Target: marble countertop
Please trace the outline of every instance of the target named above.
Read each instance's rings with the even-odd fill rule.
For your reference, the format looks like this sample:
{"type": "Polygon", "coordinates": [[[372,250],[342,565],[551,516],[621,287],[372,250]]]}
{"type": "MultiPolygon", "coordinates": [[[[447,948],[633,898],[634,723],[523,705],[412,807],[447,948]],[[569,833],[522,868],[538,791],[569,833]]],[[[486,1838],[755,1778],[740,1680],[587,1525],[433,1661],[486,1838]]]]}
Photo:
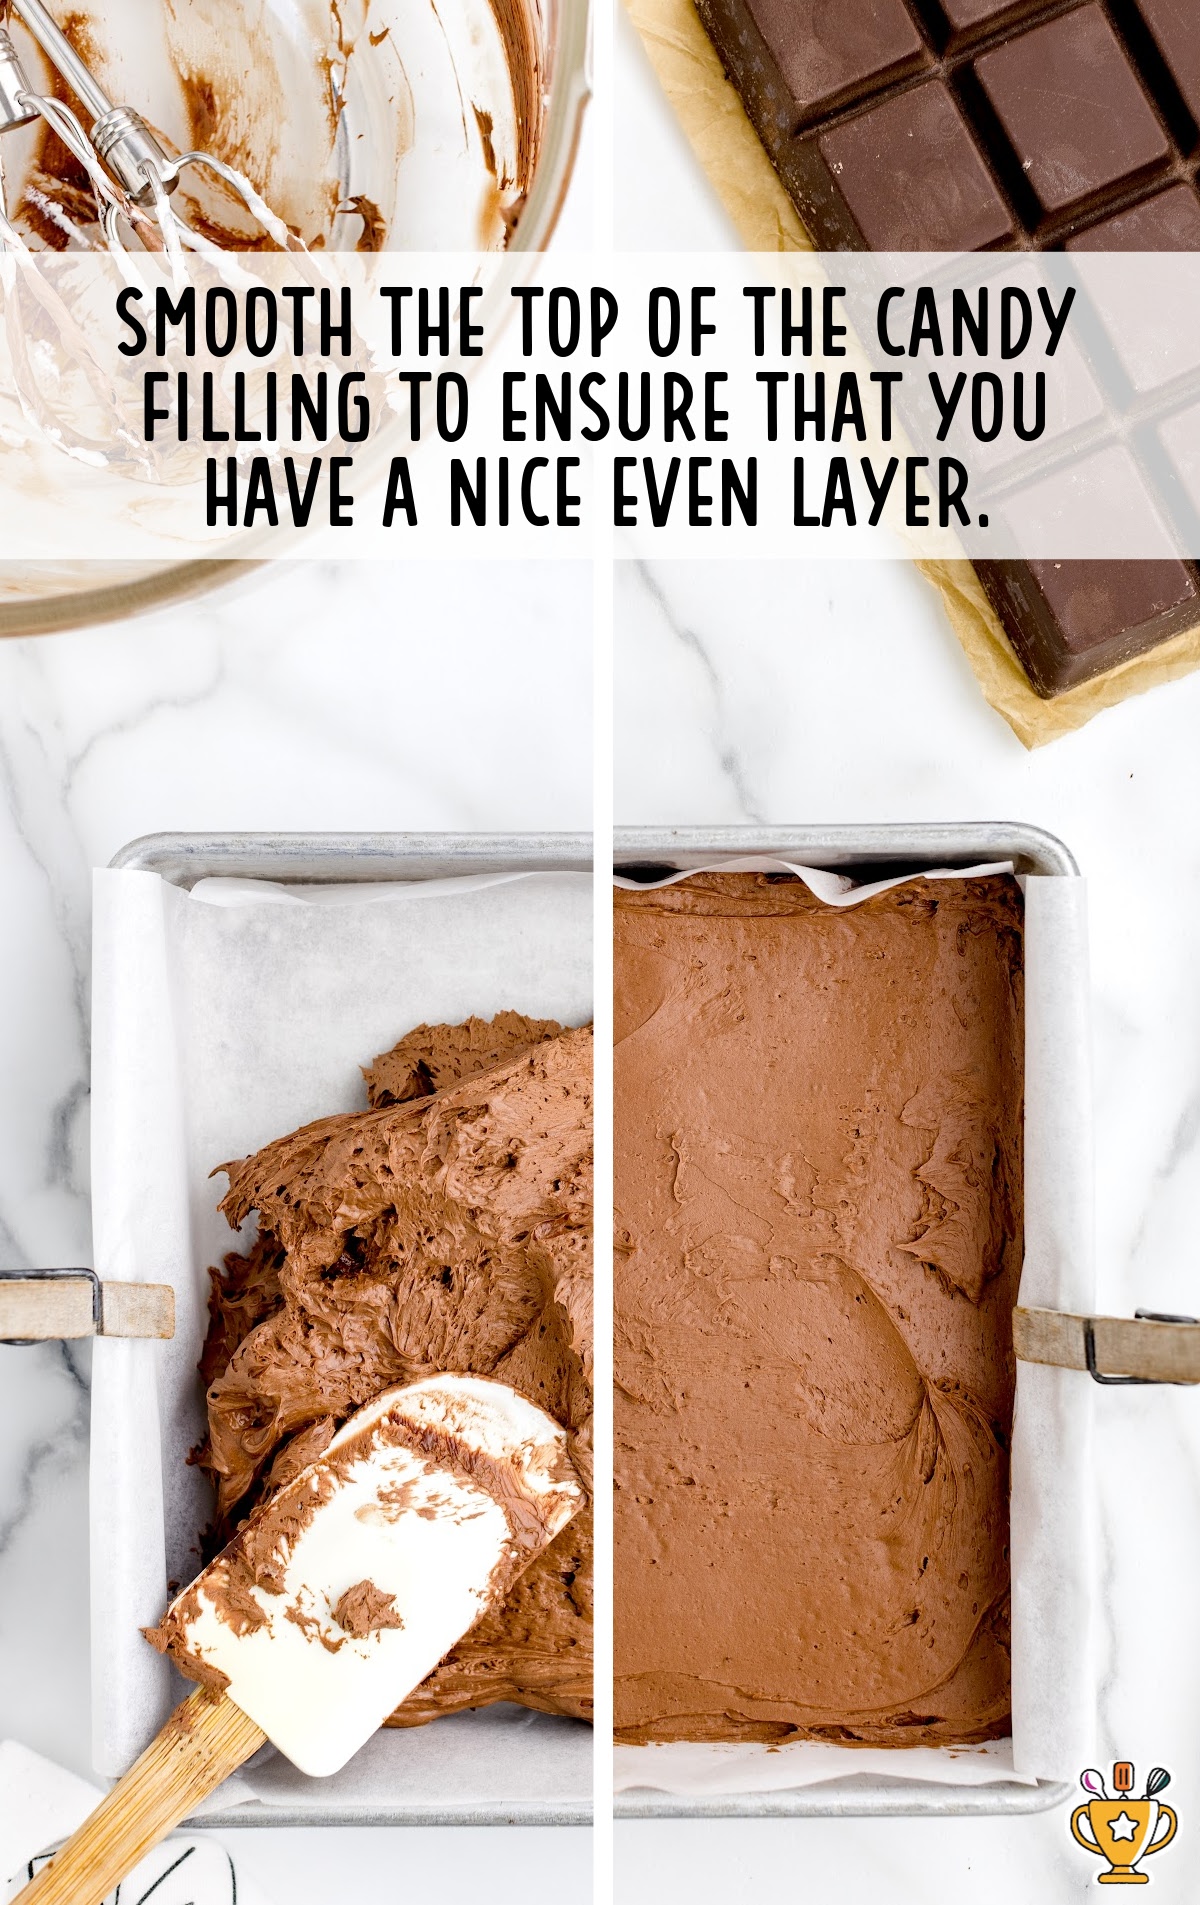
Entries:
{"type": "MultiPolygon", "coordinates": [[[[587,565],[351,565],[274,568],[221,592],[123,626],[0,644],[0,974],[0,1265],[91,1263],[88,1181],[90,871],[142,833],[167,829],[585,829],[590,825],[591,581],[587,565]]],[[[0,1737],[10,1736],[83,1774],[89,1768],[87,1463],[89,1346],[0,1347],[0,1737]]],[[[405,1895],[509,1903],[550,1882],[587,1896],[591,1834],[575,1829],[236,1831],[226,1842],[276,1905],[322,1905],[351,1893],[358,1905],[394,1900],[402,1858],[405,1895]]]]}
{"type": "MultiPolygon", "coordinates": [[[[1200,754],[1200,674],[1121,705],[1073,736],[1029,754],[985,702],[932,589],[907,565],[711,565],[620,566],[616,583],[615,821],[619,824],[1005,819],[1032,822],[1057,833],[1073,850],[1089,882],[1097,1137],[1098,1309],[1128,1315],[1137,1307],[1200,1315],[1194,1212],[1200,1192],[1200,754]]],[[[1200,1874],[1200,1838],[1190,1820],[1191,1795],[1200,1793],[1200,1636],[1194,1614],[1200,1563],[1200,1391],[1154,1388],[1097,1391],[1094,1489],[1099,1531],[1096,1584],[1100,1768],[1119,1758],[1169,1767],[1181,1829],[1153,1873],[1156,1896],[1193,1897],[1200,1874]]],[[[1088,1895],[1098,1866],[1070,1841],[1066,1808],[1015,1820],[628,1822],[617,1827],[617,1896],[624,1905],[648,1905],[662,1896],[735,1899],[772,1895],[784,1883],[848,1901],[1068,1899],[1088,1895]]]]}

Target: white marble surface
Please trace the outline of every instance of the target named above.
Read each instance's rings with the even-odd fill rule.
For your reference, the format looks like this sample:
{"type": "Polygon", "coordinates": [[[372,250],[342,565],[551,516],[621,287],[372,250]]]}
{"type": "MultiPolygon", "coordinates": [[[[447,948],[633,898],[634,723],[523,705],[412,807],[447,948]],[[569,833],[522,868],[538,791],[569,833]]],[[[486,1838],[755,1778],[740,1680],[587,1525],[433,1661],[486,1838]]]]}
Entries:
{"type": "MultiPolygon", "coordinates": [[[[1030,755],[985,703],[931,588],[907,565],[719,565],[622,566],[616,579],[616,819],[618,824],[1020,819],[1051,829],[1071,846],[1089,880],[1096,1077],[1099,1308],[1122,1314],[1141,1307],[1200,1315],[1194,1212],[1200,1192],[1200,804],[1200,674],[1109,711],[1076,735],[1030,755]]],[[[1200,1858],[1200,1634],[1194,1613],[1200,1568],[1200,1391],[1155,1388],[1097,1391],[1095,1493],[1098,1516],[1098,1766],[1132,1758],[1141,1777],[1154,1762],[1170,1768],[1180,1836],[1153,1868],[1157,1896],[1195,1897],[1200,1858]]],[[[1042,1816],[1006,1821],[628,1822],[617,1829],[617,1896],[623,1905],[648,1905],[665,1895],[726,1901],[776,1895],[782,1886],[861,1905],[880,1899],[992,1902],[1084,1897],[1099,1865],[1072,1845],[1062,1807],[1042,1816]]]]}
{"type": "MultiPolygon", "coordinates": [[[[157,829],[566,829],[590,825],[591,577],[587,565],[344,566],[280,568],[182,608],[109,629],[0,644],[0,1220],[0,1265],[89,1264],[88,1147],[88,985],[91,873],[128,840],[157,829]]],[[[88,1349],[0,1347],[0,1730],[81,1772],[89,1771],[87,1525],[88,1349]]],[[[230,1846],[278,1905],[321,1905],[343,1896],[368,1905],[396,1897],[401,1866],[405,1896],[508,1901],[564,1876],[586,1897],[591,1835],[584,1831],[362,1831],[230,1833],[230,1846]]]]}

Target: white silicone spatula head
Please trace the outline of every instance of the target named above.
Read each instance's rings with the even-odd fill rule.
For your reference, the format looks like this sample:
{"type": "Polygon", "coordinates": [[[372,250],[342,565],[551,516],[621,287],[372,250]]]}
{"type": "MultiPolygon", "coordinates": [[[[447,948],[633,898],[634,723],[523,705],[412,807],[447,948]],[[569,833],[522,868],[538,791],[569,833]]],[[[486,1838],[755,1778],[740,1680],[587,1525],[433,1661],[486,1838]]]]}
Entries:
{"type": "Polygon", "coordinates": [[[515,1579],[581,1507],[584,1495],[567,1456],[565,1431],[547,1415],[503,1383],[448,1374],[387,1392],[351,1418],[323,1455],[251,1517],[229,1545],[172,1605],[157,1635],[186,1671],[227,1695],[305,1774],[326,1776],[340,1768],[487,1610],[502,1601],[515,1579]]]}
{"type": "Polygon", "coordinates": [[[565,1433],[549,1416],[502,1383],[449,1374],[386,1393],[350,1419],[321,1457],[249,1518],[225,1550],[172,1605],[151,1638],[202,1681],[98,1807],[21,1893],[21,1905],[99,1905],[142,1856],[261,1746],[266,1735],[306,1773],[336,1772],[483,1613],[503,1599],[514,1581],[582,1505],[583,1492],[568,1459],[565,1433]]]}

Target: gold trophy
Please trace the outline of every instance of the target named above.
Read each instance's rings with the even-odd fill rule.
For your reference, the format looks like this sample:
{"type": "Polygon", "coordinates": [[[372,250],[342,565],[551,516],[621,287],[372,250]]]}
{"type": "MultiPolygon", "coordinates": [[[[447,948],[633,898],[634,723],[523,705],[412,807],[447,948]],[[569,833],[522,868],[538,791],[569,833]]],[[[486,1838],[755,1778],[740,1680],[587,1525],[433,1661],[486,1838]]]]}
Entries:
{"type": "Polygon", "coordinates": [[[1093,1797],[1073,1811],[1070,1828],[1079,1845],[1109,1861],[1108,1868],[1097,1875],[1099,1883],[1147,1883],[1150,1875],[1136,1869],[1140,1859],[1164,1848],[1175,1835],[1177,1820],[1171,1807],[1159,1804],[1155,1795],[1168,1785],[1171,1775],[1161,1767],[1152,1769],[1143,1798],[1133,1800],[1134,1769],[1130,1762],[1117,1762],[1112,1771],[1117,1797],[1110,1799],[1101,1776],[1091,1768],[1081,1775],[1081,1784],[1093,1797]],[[1086,1837],[1080,1823],[1086,1818],[1090,1835],[1086,1837]],[[1167,1831],[1159,1833],[1161,1821],[1167,1821],[1167,1831]]]}

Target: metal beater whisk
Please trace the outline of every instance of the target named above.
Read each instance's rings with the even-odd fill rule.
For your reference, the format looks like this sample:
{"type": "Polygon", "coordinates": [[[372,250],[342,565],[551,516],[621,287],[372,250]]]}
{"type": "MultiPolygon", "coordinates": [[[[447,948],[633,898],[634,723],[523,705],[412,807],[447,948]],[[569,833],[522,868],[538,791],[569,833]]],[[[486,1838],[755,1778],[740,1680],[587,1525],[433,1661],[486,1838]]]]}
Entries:
{"type": "MultiPolygon", "coordinates": [[[[245,177],[213,155],[191,150],[172,160],[136,111],[113,103],[40,0],[0,0],[0,133],[43,118],[84,167],[96,201],[99,224],[109,250],[124,251],[123,223],[147,250],[164,250],[179,262],[184,248],[202,252],[218,251],[210,239],[190,228],[173,210],[171,197],[186,167],[206,168],[231,189],[276,244],[287,250],[304,249],[245,177]],[[89,138],[76,114],[57,99],[33,91],[4,22],[10,7],[22,20],[51,63],[93,120],[89,138]]],[[[25,250],[24,242],[9,218],[4,197],[3,163],[0,155],[0,246],[25,250]]],[[[89,243],[61,207],[52,214],[75,243],[89,243]]]]}

